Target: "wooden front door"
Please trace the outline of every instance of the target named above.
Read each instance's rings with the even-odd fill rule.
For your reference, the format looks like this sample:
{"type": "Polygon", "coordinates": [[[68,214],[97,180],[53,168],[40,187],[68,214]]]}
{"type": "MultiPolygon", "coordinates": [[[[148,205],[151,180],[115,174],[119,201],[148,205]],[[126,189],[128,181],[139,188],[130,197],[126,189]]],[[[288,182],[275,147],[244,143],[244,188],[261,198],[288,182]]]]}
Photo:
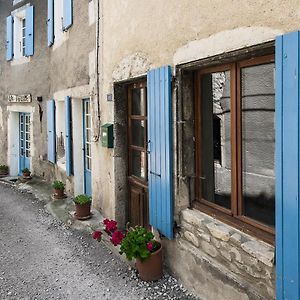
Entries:
{"type": "Polygon", "coordinates": [[[128,213],[129,221],[131,226],[140,225],[148,227],[149,223],[148,182],[147,149],[147,96],[146,81],[135,83],[129,86],[128,87],[128,167],[129,197],[128,209],[129,209],[128,213]]]}

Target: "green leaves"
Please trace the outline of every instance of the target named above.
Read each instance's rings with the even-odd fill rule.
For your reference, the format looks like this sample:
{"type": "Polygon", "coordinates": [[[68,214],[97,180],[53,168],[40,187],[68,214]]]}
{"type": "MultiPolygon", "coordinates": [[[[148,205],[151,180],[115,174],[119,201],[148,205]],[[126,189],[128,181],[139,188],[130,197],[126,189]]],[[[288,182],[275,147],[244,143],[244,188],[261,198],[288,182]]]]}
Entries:
{"type": "Polygon", "coordinates": [[[76,204],[83,205],[90,203],[91,203],[92,200],[90,199],[92,198],[86,195],[82,194],[83,195],[79,195],[74,198],[74,201],[76,204]]]}
{"type": "Polygon", "coordinates": [[[134,258],[138,258],[142,261],[143,261],[149,257],[151,253],[150,252],[147,248],[147,243],[153,240],[154,236],[153,233],[148,231],[144,228],[140,226],[137,226],[133,228],[130,228],[126,235],[122,241],[121,245],[120,252],[125,253],[126,256],[128,260],[132,260],[134,258]]]}

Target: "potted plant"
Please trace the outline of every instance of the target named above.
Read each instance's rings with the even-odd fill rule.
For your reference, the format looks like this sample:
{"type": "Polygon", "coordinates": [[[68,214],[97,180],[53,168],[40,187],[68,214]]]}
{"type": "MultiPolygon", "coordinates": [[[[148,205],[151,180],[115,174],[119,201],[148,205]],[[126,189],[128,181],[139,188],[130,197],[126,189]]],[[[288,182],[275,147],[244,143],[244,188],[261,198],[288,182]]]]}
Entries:
{"type": "Polygon", "coordinates": [[[9,166],[4,165],[0,165],[0,176],[4,176],[8,175],[9,168],[7,167],[9,166]]]}
{"type": "MultiPolygon", "coordinates": [[[[120,245],[120,254],[125,254],[127,259],[131,261],[135,257],[137,270],[141,279],[145,281],[152,281],[160,279],[163,275],[162,264],[162,247],[160,243],[154,239],[153,233],[140,226],[131,227],[124,233],[118,230],[116,221],[108,219],[104,220],[105,230],[111,237],[110,241],[116,246],[120,245]]],[[[102,237],[102,231],[95,231],[92,235],[94,239],[100,241],[102,237]]]]}
{"type": "Polygon", "coordinates": [[[23,178],[27,179],[31,179],[31,173],[29,169],[28,168],[24,168],[22,171],[23,178]]]}
{"type": "Polygon", "coordinates": [[[52,183],[53,190],[54,188],[54,192],[53,194],[54,198],[60,199],[65,197],[64,190],[65,188],[65,184],[63,182],[56,180],[52,183]]]}
{"type": "Polygon", "coordinates": [[[83,194],[75,197],[74,200],[76,210],[75,211],[75,217],[80,220],[85,220],[91,217],[91,204],[92,200],[91,197],[88,196],[84,194],[83,194]]]}

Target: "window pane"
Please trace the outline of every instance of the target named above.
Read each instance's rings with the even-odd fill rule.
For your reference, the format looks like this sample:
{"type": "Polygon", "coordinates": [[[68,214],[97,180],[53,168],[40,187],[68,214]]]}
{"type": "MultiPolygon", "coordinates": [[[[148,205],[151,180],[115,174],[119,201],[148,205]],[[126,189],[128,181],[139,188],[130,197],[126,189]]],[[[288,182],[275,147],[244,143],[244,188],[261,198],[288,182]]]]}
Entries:
{"type": "Polygon", "coordinates": [[[143,120],[131,120],[131,144],[137,146],[141,147],[145,147],[144,143],[145,143],[144,139],[145,129],[145,121],[143,120]]]}
{"type": "Polygon", "coordinates": [[[271,226],[275,226],[275,171],[274,167],[275,143],[275,128],[274,130],[275,104],[274,77],[273,75],[274,64],[266,64],[262,65],[242,68],[241,74],[242,94],[242,189],[244,205],[244,215],[271,226]]]}
{"type": "Polygon", "coordinates": [[[145,179],[146,177],[146,156],[145,152],[143,152],[135,150],[131,150],[132,156],[132,175],[136,176],[140,178],[145,179]]]}
{"type": "Polygon", "coordinates": [[[220,72],[204,75],[201,79],[201,89],[202,93],[201,102],[201,168],[201,190],[202,198],[216,204],[229,209],[231,208],[231,147],[230,118],[230,71],[220,72]]]}
{"type": "Polygon", "coordinates": [[[134,115],[138,115],[145,116],[146,97],[146,91],[144,88],[140,88],[138,89],[133,89],[132,92],[132,109],[131,114],[134,115]]]}

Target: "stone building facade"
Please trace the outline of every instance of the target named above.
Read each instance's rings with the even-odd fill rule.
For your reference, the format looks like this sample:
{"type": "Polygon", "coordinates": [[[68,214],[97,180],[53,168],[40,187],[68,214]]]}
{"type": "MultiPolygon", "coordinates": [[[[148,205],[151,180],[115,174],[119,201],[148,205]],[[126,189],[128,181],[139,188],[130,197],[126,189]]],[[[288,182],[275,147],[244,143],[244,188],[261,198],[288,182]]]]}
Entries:
{"type": "Polygon", "coordinates": [[[0,144],[0,162],[8,163],[12,176],[20,173],[21,132],[30,137],[29,166],[33,173],[50,181],[56,178],[66,182],[68,192],[75,195],[83,193],[92,195],[94,207],[106,217],[116,219],[123,227],[128,221],[132,224],[151,225],[162,240],[167,268],[193,292],[204,299],[275,299],[275,190],[274,69],[275,39],[278,35],[298,29],[300,12],[297,1],[266,2],[262,1],[226,1],[226,14],[223,1],[140,1],[134,0],[50,1],[2,1],[0,7],[0,139],[8,142],[0,144]],[[34,54],[27,57],[21,54],[19,59],[7,59],[7,50],[3,47],[7,33],[7,17],[24,6],[34,6],[34,54]],[[153,144],[161,146],[165,141],[169,142],[167,150],[156,155],[155,160],[161,168],[166,166],[167,157],[171,160],[163,181],[152,164],[153,144]],[[32,103],[8,103],[8,96],[31,95],[32,103]],[[164,110],[153,107],[151,101],[159,97],[163,101],[169,99],[170,110],[164,110]],[[169,66],[158,71],[170,77],[163,79],[159,78],[157,85],[152,85],[152,71],[164,66],[169,66]],[[105,127],[113,126],[113,147],[107,147],[105,127]],[[160,183],[161,193],[166,192],[166,198],[153,193],[153,175],[160,183]],[[21,117],[30,122],[29,130],[21,130],[21,117]],[[156,134],[150,138],[152,124],[156,129],[156,134]],[[70,13],[63,20],[65,9],[71,8],[70,13]],[[64,28],[64,20],[71,20],[71,24],[64,28]],[[154,117],[163,127],[155,127],[154,117]],[[155,197],[161,201],[154,207],[155,197]],[[49,12],[54,22],[49,22],[49,12]],[[170,234],[163,231],[166,226],[170,234]]]}
{"type": "Polygon", "coordinates": [[[96,18],[94,1],[63,1],[59,0],[49,1],[14,1],[0,1],[0,28],[1,32],[0,65],[1,74],[0,93],[1,105],[0,134],[1,141],[8,141],[1,144],[1,162],[10,165],[10,176],[17,176],[25,166],[35,175],[39,176],[51,181],[55,178],[63,180],[67,185],[68,192],[84,193],[84,184],[82,179],[84,171],[83,153],[83,99],[89,100],[94,98],[96,87],[95,75],[96,47],[96,18]],[[72,154],[82,158],[72,162],[70,174],[67,174],[65,146],[66,148],[65,100],[67,96],[71,99],[70,108],[75,126],[71,127],[70,139],[75,147],[72,154]],[[55,161],[49,162],[48,144],[49,134],[47,126],[47,104],[48,100],[53,100],[55,111],[55,119],[54,123],[56,130],[54,139],[55,155],[55,161]],[[25,53],[19,53],[19,48],[26,47],[26,43],[31,34],[32,40],[32,52],[29,56],[25,53]],[[19,99],[23,95],[29,95],[31,101],[27,102],[7,101],[10,96],[19,99]],[[11,16],[12,22],[11,38],[8,32],[8,20],[11,16]],[[32,15],[30,21],[25,12],[28,7],[32,8],[32,15]],[[26,118],[25,130],[23,135],[23,113],[26,118]],[[23,22],[23,30],[16,26],[17,22],[23,22]],[[28,152],[21,153],[23,142],[28,152]],[[11,58],[7,56],[11,46],[11,58]],[[30,25],[33,32],[27,31],[30,25]]]}

